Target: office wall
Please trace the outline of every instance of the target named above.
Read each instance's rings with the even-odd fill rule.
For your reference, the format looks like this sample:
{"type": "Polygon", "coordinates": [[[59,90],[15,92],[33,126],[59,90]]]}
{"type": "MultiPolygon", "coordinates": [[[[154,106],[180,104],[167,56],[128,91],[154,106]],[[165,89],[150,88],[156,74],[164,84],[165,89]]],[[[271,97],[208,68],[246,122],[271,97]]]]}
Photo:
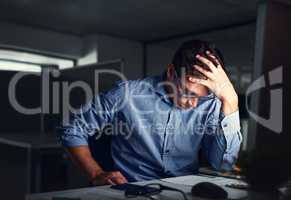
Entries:
{"type": "Polygon", "coordinates": [[[82,38],[77,36],[45,30],[19,25],[4,23],[0,23],[0,47],[4,47],[21,49],[36,52],[40,52],[49,54],[54,55],[67,57],[72,58],[78,58],[83,56],[83,43],[82,38]]]}
{"type": "Polygon", "coordinates": [[[13,48],[43,53],[77,59],[78,66],[122,58],[125,60],[125,72],[128,77],[132,79],[142,77],[142,59],[143,54],[142,43],[120,38],[113,37],[101,34],[87,35],[81,37],[73,35],[44,30],[20,25],[5,23],[0,23],[0,48],[13,48]]]}
{"type": "Polygon", "coordinates": [[[142,77],[143,52],[142,43],[135,41],[119,38],[109,36],[100,34],[95,35],[87,36],[87,43],[89,43],[97,49],[98,62],[102,62],[110,60],[123,59],[125,60],[124,71],[125,75],[130,79],[134,79],[142,77]]]}
{"type": "Polygon", "coordinates": [[[82,38],[83,44],[83,48],[82,50],[83,56],[78,59],[76,65],[79,66],[93,64],[98,62],[98,51],[97,44],[95,41],[95,37],[93,36],[87,35],[89,36],[83,36],[82,38]]]}
{"type": "Polygon", "coordinates": [[[253,66],[254,45],[255,37],[255,24],[247,25],[224,30],[210,32],[208,33],[195,35],[157,43],[149,44],[147,47],[147,66],[146,70],[148,75],[152,75],[161,73],[167,66],[171,61],[176,49],[185,41],[193,39],[201,39],[213,42],[221,49],[223,53],[228,67],[241,67],[252,68],[253,66]]]}
{"type": "MultiPolygon", "coordinates": [[[[61,56],[76,59],[78,67],[84,65],[107,61],[109,60],[124,59],[125,64],[124,67],[124,72],[127,78],[134,79],[142,77],[142,61],[143,51],[141,43],[125,39],[117,38],[99,34],[89,35],[81,37],[39,29],[12,24],[0,23],[0,48],[14,48],[18,50],[25,50],[52,55],[61,56]]],[[[2,127],[1,131],[11,132],[24,131],[31,131],[32,129],[25,128],[22,126],[14,126],[19,129],[14,129],[7,127],[8,128],[2,127]]],[[[27,116],[37,121],[37,126],[33,125],[32,127],[35,127],[34,131],[39,131],[40,120],[38,115],[27,116]]],[[[4,79],[0,81],[2,85],[7,86],[9,80],[4,79]]],[[[9,103],[8,100],[5,100],[4,107],[9,103]]],[[[0,75],[5,76],[5,72],[0,72],[0,75]]],[[[3,91],[8,90],[4,86],[3,91]]],[[[27,84],[22,87],[28,87],[27,84]]],[[[30,126],[30,124],[24,123],[26,125],[30,126]]],[[[14,114],[13,109],[10,110],[14,114]]]]}

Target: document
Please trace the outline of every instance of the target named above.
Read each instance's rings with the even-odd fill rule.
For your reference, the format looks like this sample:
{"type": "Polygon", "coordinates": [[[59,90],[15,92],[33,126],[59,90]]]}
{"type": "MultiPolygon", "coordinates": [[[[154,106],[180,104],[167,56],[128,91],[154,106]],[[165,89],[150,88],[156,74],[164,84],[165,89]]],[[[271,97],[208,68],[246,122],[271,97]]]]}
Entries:
{"type": "Polygon", "coordinates": [[[201,182],[210,182],[218,185],[223,186],[231,184],[244,184],[246,183],[241,180],[232,179],[221,177],[217,177],[205,175],[186,175],[188,176],[183,176],[171,178],[166,178],[161,180],[167,182],[168,182],[176,184],[179,184],[187,186],[193,186],[201,182]]]}

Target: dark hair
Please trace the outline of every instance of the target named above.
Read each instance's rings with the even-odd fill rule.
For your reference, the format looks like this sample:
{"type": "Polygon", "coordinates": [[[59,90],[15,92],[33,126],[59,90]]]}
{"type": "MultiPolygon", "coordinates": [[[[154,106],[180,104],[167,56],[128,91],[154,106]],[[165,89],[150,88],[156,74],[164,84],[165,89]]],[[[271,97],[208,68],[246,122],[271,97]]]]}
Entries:
{"type": "Polygon", "coordinates": [[[174,66],[176,72],[179,77],[181,76],[182,70],[185,70],[186,75],[193,75],[201,78],[205,78],[205,76],[203,75],[193,67],[195,63],[207,69],[209,68],[201,62],[196,58],[196,55],[199,54],[205,56],[211,60],[213,60],[208,56],[206,54],[207,49],[209,51],[218,59],[222,66],[224,66],[224,60],[222,55],[220,51],[212,44],[208,42],[200,40],[191,40],[193,41],[188,41],[183,43],[178,49],[175,54],[173,58],[172,63],[174,66]]]}

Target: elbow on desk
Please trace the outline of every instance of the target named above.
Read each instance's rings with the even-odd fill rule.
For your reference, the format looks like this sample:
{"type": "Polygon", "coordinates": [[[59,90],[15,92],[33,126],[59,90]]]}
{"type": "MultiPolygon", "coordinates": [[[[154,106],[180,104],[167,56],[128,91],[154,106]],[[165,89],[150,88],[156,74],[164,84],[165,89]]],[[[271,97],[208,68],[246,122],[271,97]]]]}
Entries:
{"type": "Polygon", "coordinates": [[[214,170],[218,171],[225,172],[233,170],[236,158],[235,160],[235,158],[231,159],[231,160],[226,158],[225,156],[222,160],[217,160],[210,162],[211,165],[214,170]]]}

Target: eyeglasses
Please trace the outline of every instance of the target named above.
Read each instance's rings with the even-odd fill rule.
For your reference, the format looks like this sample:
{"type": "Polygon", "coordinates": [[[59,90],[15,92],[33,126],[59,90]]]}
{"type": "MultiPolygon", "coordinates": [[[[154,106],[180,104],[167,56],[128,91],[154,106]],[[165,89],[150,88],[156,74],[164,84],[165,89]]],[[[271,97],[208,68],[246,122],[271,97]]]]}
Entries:
{"type": "Polygon", "coordinates": [[[187,99],[193,99],[206,100],[204,101],[212,99],[215,97],[212,95],[202,96],[198,95],[194,92],[190,91],[185,87],[182,86],[181,78],[179,78],[176,71],[173,72],[175,72],[174,77],[176,83],[178,87],[179,96],[187,99]]]}
{"type": "Polygon", "coordinates": [[[126,190],[125,191],[125,196],[128,198],[134,198],[140,196],[146,197],[153,200],[156,199],[152,196],[160,194],[162,191],[166,190],[171,191],[175,191],[181,193],[183,200],[188,200],[186,194],[181,190],[163,185],[158,183],[151,183],[138,188],[140,189],[137,189],[139,190],[130,188],[126,190]]]}

